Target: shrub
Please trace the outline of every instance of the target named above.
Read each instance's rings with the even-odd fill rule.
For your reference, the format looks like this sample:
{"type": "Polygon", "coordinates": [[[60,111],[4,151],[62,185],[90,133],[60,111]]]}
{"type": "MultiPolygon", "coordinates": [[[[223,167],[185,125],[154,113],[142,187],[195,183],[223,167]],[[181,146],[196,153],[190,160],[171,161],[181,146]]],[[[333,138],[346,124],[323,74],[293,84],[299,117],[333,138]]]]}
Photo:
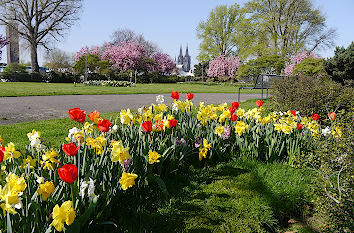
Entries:
{"type": "Polygon", "coordinates": [[[354,95],[353,88],[348,87],[344,87],[339,84],[325,78],[301,77],[287,77],[289,78],[280,79],[273,83],[274,90],[272,92],[273,95],[271,103],[271,109],[275,111],[279,109],[283,111],[291,110],[295,109],[306,115],[310,115],[314,113],[320,114],[322,121],[327,119],[328,112],[333,112],[342,113],[352,111],[354,95]]]}
{"type": "Polygon", "coordinates": [[[127,81],[119,81],[97,80],[90,80],[92,81],[87,81],[83,82],[83,84],[91,86],[98,86],[115,87],[130,87],[134,85],[134,83],[127,81]]]}
{"type": "Polygon", "coordinates": [[[316,59],[312,57],[306,57],[308,58],[304,58],[300,63],[295,65],[293,72],[293,74],[305,76],[317,77],[321,77],[326,75],[323,64],[323,59],[316,59]]]}
{"type": "Polygon", "coordinates": [[[52,71],[43,76],[42,80],[45,82],[50,83],[70,83],[79,82],[79,76],[71,73],[64,73],[52,71]]]}
{"type": "Polygon", "coordinates": [[[2,73],[3,78],[8,80],[12,82],[16,82],[26,81],[27,79],[31,79],[29,77],[29,75],[26,70],[26,66],[21,64],[13,63],[7,66],[2,73]]]}
{"type": "Polygon", "coordinates": [[[347,82],[353,82],[354,78],[354,42],[352,42],[348,47],[346,50],[344,47],[338,47],[336,48],[334,57],[333,57],[329,59],[325,60],[324,64],[325,70],[330,76],[334,81],[344,84],[347,82]]]}

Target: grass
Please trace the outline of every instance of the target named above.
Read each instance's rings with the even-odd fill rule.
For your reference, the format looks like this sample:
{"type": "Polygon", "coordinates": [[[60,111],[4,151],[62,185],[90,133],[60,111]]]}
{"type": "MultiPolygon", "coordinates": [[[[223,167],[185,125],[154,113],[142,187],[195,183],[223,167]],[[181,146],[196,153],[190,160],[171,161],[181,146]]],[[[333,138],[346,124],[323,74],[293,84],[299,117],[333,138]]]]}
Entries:
{"type": "Polygon", "coordinates": [[[130,216],[130,220],[122,223],[120,219],[124,216],[117,216],[117,221],[127,226],[122,227],[132,232],[191,232],[195,233],[218,232],[232,232],[236,233],[259,232],[285,232],[291,230],[304,233],[312,233],[317,232],[306,224],[303,218],[309,208],[308,204],[311,198],[313,184],[311,171],[296,169],[282,163],[265,164],[257,161],[245,161],[236,158],[235,161],[220,163],[214,167],[198,169],[192,168],[182,174],[170,178],[166,184],[171,196],[165,201],[160,200],[156,210],[146,209],[130,216]],[[288,224],[289,219],[296,219],[297,224],[288,224]]]}
{"type": "MultiPolygon", "coordinates": [[[[6,142],[13,142],[17,148],[24,151],[29,142],[26,134],[34,129],[41,132],[41,136],[48,142],[50,142],[52,147],[56,147],[57,148],[64,142],[65,138],[68,134],[68,130],[74,127],[78,127],[78,124],[69,118],[59,119],[46,120],[30,122],[13,124],[0,126],[0,134],[5,141],[6,142]]],[[[255,108],[255,100],[249,100],[244,102],[240,103],[240,107],[246,109],[255,108]]],[[[119,116],[119,112],[102,113],[101,116],[106,119],[114,120],[119,116]]],[[[267,103],[265,102],[265,108],[267,103]]]]}
{"type": "MultiPolygon", "coordinates": [[[[86,95],[90,94],[94,95],[101,94],[140,94],[163,93],[169,93],[176,90],[185,93],[191,92],[192,93],[236,93],[241,85],[231,84],[214,84],[188,83],[166,84],[161,84],[157,83],[151,84],[138,84],[133,87],[109,87],[89,86],[81,84],[61,83],[42,83],[20,82],[0,83],[0,97],[30,96],[59,95],[86,95]]],[[[242,93],[261,93],[261,90],[242,90],[242,93]]]]}

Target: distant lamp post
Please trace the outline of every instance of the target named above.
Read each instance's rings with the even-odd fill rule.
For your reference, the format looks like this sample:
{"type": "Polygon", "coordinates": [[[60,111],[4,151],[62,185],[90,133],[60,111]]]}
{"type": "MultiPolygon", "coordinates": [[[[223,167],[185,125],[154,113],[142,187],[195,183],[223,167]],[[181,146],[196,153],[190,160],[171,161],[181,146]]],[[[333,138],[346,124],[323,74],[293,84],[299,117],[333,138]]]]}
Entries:
{"type": "Polygon", "coordinates": [[[84,81],[86,82],[87,81],[88,71],[88,66],[87,62],[88,52],[86,51],[84,52],[85,56],[85,68],[84,81]]]}

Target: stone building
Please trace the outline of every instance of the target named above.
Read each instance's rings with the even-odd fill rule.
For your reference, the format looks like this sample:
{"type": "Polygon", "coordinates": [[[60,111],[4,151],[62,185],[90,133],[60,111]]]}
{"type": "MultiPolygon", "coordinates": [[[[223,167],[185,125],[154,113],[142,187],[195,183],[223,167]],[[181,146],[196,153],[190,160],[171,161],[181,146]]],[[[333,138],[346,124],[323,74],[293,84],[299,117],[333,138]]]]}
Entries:
{"type": "Polygon", "coordinates": [[[180,51],[179,55],[177,59],[177,66],[181,66],[182,67],[182,71],[187,72],[189,72],[191,68],[191,58],[188,52],[188,45],[187,45],[185,54],[183,57],[182,50],[182,46],[180,46],[180,51]]]}

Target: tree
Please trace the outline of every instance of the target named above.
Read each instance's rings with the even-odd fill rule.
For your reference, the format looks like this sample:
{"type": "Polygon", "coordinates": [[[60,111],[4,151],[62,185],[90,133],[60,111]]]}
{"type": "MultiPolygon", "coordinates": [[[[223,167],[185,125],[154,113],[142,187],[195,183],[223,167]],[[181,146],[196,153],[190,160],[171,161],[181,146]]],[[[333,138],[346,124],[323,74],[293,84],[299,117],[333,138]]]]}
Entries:
{"type": "Polygon", "coordinates": [[[167,54],[161,53],[157,53],[152,56],[153,63],[154,61],[154,66],[153,71],[156,71],[162,74],[170,74],[176,66],[176,65],[167,54]]]}
{"type": "Polygon", "coordinates": [[[2,52],[2,48],[6,46],[8,43],[8,42],[7,38],[6,38],[1,35],[0,36],[0,60],[1,58],[2,52]]]}
{"type": "Polygon", "coordinates": [[[326,75],[326,73],[324,69],[323,60],[324,59],[316,59],[312,57],[306,57],[308,58],[304,58],[299,64],[296,64],[292,73],[296,75],[300,75],[312,77],[322,77],[326,75]]]}
{"type": "Polygon", "coordinates": [[[59,49],[52,49],[54,50],[50,50],[45,56],[46,66],[56,71],[63,69],[68,69],[72,68],[74,61],[74,57],[69,54],[59,49]]]}
{"type": "Polygon", "coordinates": [[[240,21],[241,23],[243,17],[241,13],[241,10],[238,4],[235,4],[231,6],[222,5],[217,7],[211,11],[206,21],[201,21],[197,28],[197,37],[203,41],[200,44],[200,52],[198,56],[198,61],[206,61],[219,56],[224,55],[236,55],[238,47],[237,45],[238,29],[238,25],[240,21]]]}
{"type": "Polygon", "coordinates": [[[240,67],[241,63],[238,57],[232,56],[228,58],[222,55],[209,62],[209,68],[207,71],[207,75],[210,77],[226,77],[230,78],[234,76],[235,76],[237,69],[240,67]]]}
{"type": "Polygon", "coordinates": [[[334,57],[330,58],[324,62],[324,66],[326,71],[331,77],[334,81],[339,82],[343,84],[347,81],[352,80],[353,82],[354,78],[354,42],[352,42],[346,49],[343,47],[338,47],[336,48],[334,57]]]}
{"type": "Polygon", "coordinates": [[[311,52],[312,53],[304,52],[306,51],[299,53],[294,56],[290,61],[290,64],[287,65],[284,71],[285,74],[289,76],[296,74],[296,73],[293,72],[295,68],[296,65],[301,63],[305,58],[311,57],[315,59],[322,59],[319,56],[311,52]]]}
{"type": "Polygon", "coordinates": [[[65,31],[71,27],[78,19],[78,14],[82,4],[82,0],[0,0],[0,22],[5,25],[11,27],[19,33],[19,35],[27,41],[30,47],[31,55],[31,64],[33,72],[39,72],[39,68],[37,50],[39,46],[43,46],[48,49],[48,43],[52,40],[58,40],[58,37],[62,37],[65,31]]]}
{"type": "Polygon", "coordinates": [[[116,31],[115,31],[112,36],[112,41],[111,43],[116,46],[118,46],[124,43],[133,41],[134,42],[140,45],[143,45],[145,49],[145,55],[146,57],[150,57],[155,53],[160,52],[160,50],[156,44],[152,42],[145,39],[143,35],[144,34],[138,34],[133,31],[129,29],[120,29],[116,31]]]}
{"type": "Polygon", "coordinates": [[[255,59],[253,59],[249,60],[246,64],[242,64],[239,68],[237,72],[237,76],[240,78],[245,77],[251,77],[255,78],[256,77],[260,74],[275,74],[280,75],[285,66],[285,60],[280,57],[281,56],[275,55],[268,56],[264,55],[266,56],[261,56],[255,59]]]}
{"type": "Polygon", "coordinates": [[[86,46],[82,48],[77,52],[75,60],[76,60],[76,64],[74,66],[75,71],[80,75],[84,74],[86,70],[86,63],[88,72],[93,73],[97,73],[102,75],[106,75],[111,71],[110,69],[111,65],[108,61],[104,60],[101,59],[99,55],[99,47],[95,46],[91,49],[90,49],[86,46]]]}
{"type": "Polygon", "coordinates": [[[120,71],[125,72],[131,70],[135,71],[142,67],[145,53],[145,49],[143,45],[140,45],[135,42],[123,42],[121,45],[117,46],[111,44],[107,44],[104,52],[102,58],[108,61],[112,64],[114,68],[118,69],[120,71]]]}
{"type": "Polygon", "coordinates": [[[242,41],[240,43],[243,51],[240,51],[241,54],[249,54],[256,53],[257,57],[265,54],[272,55],[280,55],[281,57],[288,58],[302,50],[313,51],[323,46],[327,47],[332,46],[335,33],[335,29],[328,29],[326,25],[326,19],[319,9],[315,9],[312,4],[311,0],[251,0],[244,6],[244,11],[248,13],[241,27],[242,41]]]}
{"type": "Polygon", "coordinates": [[[209,68],[209,62],[211,61],[207,61],[205,62],[201,62],[197,64],[194,65],[194,73],[196,77],[202,77],[207,75],[207,71],[209,68]]]}

